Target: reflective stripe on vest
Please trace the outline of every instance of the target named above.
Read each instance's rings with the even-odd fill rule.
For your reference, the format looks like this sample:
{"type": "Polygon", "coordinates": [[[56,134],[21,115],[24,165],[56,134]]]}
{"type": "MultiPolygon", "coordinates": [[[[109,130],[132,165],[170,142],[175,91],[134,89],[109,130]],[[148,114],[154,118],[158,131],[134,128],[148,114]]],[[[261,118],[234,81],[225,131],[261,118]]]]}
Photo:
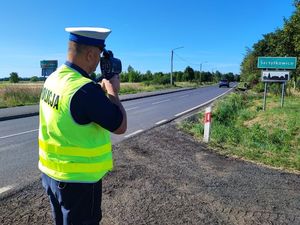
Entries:
{"type": "Polygon", "coordinates": [[[80,74],[64,65],[46,79],[41,97],[40,104],[40,118],[39,141],[39,169],[44,173],[57,180],[73,182],[96,182],[102,178],[107,172],[113,168],[112,154],[111,149],[110,133],[99,125],[92,123],[85,125],[78,124],[74,121],[70,111],[70,103],[73,96],[81,87],[91,81],[80,74]]]}

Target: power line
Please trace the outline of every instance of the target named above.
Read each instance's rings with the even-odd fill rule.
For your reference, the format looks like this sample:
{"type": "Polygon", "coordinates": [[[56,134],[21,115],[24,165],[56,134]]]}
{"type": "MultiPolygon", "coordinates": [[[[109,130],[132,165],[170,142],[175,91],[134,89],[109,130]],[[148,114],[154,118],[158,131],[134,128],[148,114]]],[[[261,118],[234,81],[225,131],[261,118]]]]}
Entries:
{"type": "Polygon", "coordinates": [[[185,62],[189,64],[190,65],[195,65],[199,66],[200,64],[193,63],[187,60],[180,56],[176,53],[174,51],[174,53],[180,60],[185,62]]]}

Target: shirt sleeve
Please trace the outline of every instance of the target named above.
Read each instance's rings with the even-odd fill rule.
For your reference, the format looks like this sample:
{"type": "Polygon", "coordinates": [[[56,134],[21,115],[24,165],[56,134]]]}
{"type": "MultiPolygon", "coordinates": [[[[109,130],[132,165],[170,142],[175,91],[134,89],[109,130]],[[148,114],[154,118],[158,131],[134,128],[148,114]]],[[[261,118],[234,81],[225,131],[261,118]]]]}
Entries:
{"type": "Polygon", "coordinates": [[[70,108],[72,117],[77,123],[82,125],[94,122],[106,129],[112,132],[116,130],[121,124],[123,119],[122,113],[118,106],[112,103],[105,94],[100,85],[92,82],[85,85],[78,90],[74,95],[71,101],[70,108]]]}

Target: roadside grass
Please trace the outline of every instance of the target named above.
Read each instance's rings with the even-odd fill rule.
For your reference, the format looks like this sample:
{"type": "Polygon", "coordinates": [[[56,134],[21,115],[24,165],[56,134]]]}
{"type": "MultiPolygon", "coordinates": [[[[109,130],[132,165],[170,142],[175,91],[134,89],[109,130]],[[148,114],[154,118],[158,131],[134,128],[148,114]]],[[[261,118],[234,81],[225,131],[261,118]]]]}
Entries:
{"type": "Polygon", "coordinates": [[[133,94],[143,92],[149,92],[154,91],[168,89],[173,88],[175,88],[170,85],[146,85],[143,83],[121,83],[120,92],[121,95],[128,94],[133,94]]]}
{"type": "MultiPolygon", "coordinates": [[[[22,82],[14,84],[7,82],[0,82],[0,108],[19,106],[27,105],[38,104],[41,91],[44,82],[22,82]]],[[[175,87],[170,85],[146,85],[143,83],[121,83],[120,94],[122,95],[127,94],[131,94],[143,92],[148,92],[167,89],[174,88],[197,87],[197,83],[185,82],[176,82],[175,87]]]]}
{"type": "Polygon", "coordinates": [[[41,91],[42,87],[42,83],[21,83],[19,84],[1,84],[0,87],[0,108],[28,105],[36,104],[39,102],[39,98],[41,91]]]}
{"type": "MultiPolygon", "coordinates": [[[[292,170],[300,171],[300,96],[289,96],[285,98],[285,103],[283,108],[280,107],[280,96],[268,96],[267,101],[266,111],[262,111],[262,96],[252,92],[246,93],[233,93],[217,102],[213,109],[210,146],[218,152],[222,154],[238,157],[276,167],[292,170]]],[[[203,113],[200,113],[195,121],[184,121],[180,126],[180,128],[196,137],[197,139],[202,140],[204,131],[203,118],[203,113]]]]}

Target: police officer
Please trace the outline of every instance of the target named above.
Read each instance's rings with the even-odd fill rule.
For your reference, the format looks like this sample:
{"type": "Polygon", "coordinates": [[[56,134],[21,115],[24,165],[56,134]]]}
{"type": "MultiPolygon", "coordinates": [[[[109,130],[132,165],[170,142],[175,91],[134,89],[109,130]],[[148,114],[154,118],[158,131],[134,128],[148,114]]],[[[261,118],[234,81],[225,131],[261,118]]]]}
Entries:
{"type": "Polygon", "coordinates": [[[105,45],[105,40],[111,31],[104,28],[79,27],[75,28],[66,28],[66,32],[70,32],[67,61],[46,79],[40,99],[39,134],[39,168],[42,172],[42,183],[49,197],[54,219],[56,225],[90,225],[99,224],[102,217],[101,210],[102,179],[108,171],[112,170],[113,166],[110,132],[121,134],[127,130],[127,122],[126,113],[119,99],[118,94],[120,87],[120,82],[117,74],[109,80],[103,80],[101,86],[93,81],[90,76],[96,69],[100,59],[100,55],[105,45]]]}

